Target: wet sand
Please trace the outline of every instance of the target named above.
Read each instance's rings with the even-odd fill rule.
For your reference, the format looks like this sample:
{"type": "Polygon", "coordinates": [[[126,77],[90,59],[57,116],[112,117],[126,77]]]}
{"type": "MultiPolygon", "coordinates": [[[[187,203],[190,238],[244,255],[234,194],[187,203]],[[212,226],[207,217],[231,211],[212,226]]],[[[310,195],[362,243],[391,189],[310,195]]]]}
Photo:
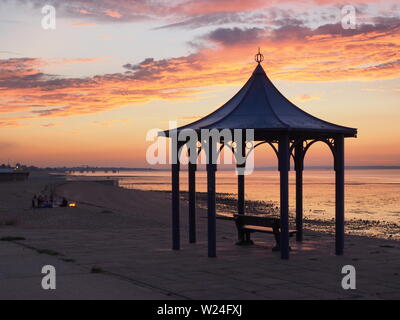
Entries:
{"type": "Polygon", "coordinates": [[[170,194],[163,192],[129,190],[93,182],[66,182],[56,177],[50,177],[45,174],[34,174],[27,182],[1,183],[0,190],[2,196],[0,206],[0,237],[11,241],[0,241],[0,298],[50,298],[59,299],[70,298],[89,299],[93,298],[152,299],[169,298],[180,299],[400,299],[400,245],[399,241],[352,235],[346,235],[345,256],[339,257],[334,255],[334,237],[330,233],[305,230],[305,240],[301,245],[291,239],[292,253],[289,261],[281,261],[278,254],[270,251],[274,244],[272,235],[254,234],[255,245],[250,247],[235,247],[236,231],[232,221],[217,219],[217,258],[207,258],[207,248],[206,211],[200,207],[197,212],[198,244],[188,244],[187,229],[187,203],[182,199],[181,212],[182,251],[170,251],[170,194]],[[55,185],[57,194],[78,203],[76,208],[30,209],[31,196],[50,184],[55,185]],[[60,281],[55,294],[44,293],[40,286],[38,266],[45,263],[52,264],[61,269],[61,280],[78,273],[77,280],[60,281]],[[348,264],[353,265],[357,272],[357,290],[343,290],[341,286],[341,268],[348,264]],[[22,266],[35,268],[18,271],[22,266]]]}
{"type": "MultiPolygon", "coordinates": [[[[352,218],[346,220],[346,232],[350,235],[360,235],[364,236],[390,240],[400,240],[400,225],[396,223],[382,220],[376,220],[352,218]]],[[[265,201],[245,200],[245,210],[246,214],[254,215],[279,217],[279,208],[277,203],[271,201],[267,202],[265,201]]],[[[218,214],[224,217],[232,217],[237,211],[237,195],[225,193],[217,193],[217,208],[218,214]]],[[[305,228],[312,231],[317,231],[332,234],[334,234],[335,222],[334,218],[329,219],[312,217],[305,215],[303,222],[305,228]]],[[[207,193],[203,192],[197,192],[197,205],[206,209],[207,203],[207,193]]],[[[290,210],[289,222],[293,225],[293,230],[295,227],[295,209],[290,210]]],[[[188,192],[181,192],[183,200],[188,200],[188,192]]],[[[318,210],[313,210],[317,212],[318,210]]]]}

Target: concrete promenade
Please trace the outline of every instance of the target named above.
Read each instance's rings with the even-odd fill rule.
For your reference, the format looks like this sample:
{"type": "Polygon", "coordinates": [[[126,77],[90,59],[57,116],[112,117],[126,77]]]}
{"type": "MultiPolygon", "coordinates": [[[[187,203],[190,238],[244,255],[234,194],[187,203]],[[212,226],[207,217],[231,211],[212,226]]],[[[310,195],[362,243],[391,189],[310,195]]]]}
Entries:
{"type": "Polygon", "coordinates": [[[233,221],[217,220],[217,258],[207,258],[206,227],[206,211],[198,209],[198,243],[189,245],[187,239],[187,206],[182,202],[182,251],[170,251],[170,204],[169,195],[164,193],[123,190],[114,187],[90,184],[78,186],[69,184],[60,187],[60,192],[78,201],[78,208],[58,208],[41,211],[26,209],[19,217],[15,226],[0,226],[0,237],[22,237],[27,240],[0,241],[0,299],[267,299],[400,299],[400,243],[393,241],[347,235],[345,256],[334,256],[334,239],[332,235],[305,231],[305,242],[301,246],[291,239],[292,253],[289,261],[279,260],[279,254],[271,251],[274,239],[271,235],[259,234],[254,236],[255,245],[250,247],[235,246],[236,232],[233,221]],[[57,272],[57,289],[46,291],[41,288],[41,267],[46,264],[55,265],[57,272]],[[344,265],[353,265],[357,272],[356,290],[343,290],[341,286],[342,275],[341,270],[344,265]],[[91,189],[90,194],[82,190],[91,189]]]}

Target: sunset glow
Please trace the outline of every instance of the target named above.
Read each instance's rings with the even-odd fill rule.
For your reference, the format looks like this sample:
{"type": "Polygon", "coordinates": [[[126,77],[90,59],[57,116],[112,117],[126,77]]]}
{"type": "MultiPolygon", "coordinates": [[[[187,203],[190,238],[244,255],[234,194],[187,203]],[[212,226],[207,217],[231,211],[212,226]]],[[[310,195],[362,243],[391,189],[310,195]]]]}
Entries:
{"type": "MultiPolygon", "coordinates": [[[[81,0],[65,1],[15,0],[0,4],[1,43],[0,60],[0,145],[2,150],[0,162],[20,162],[42,166],[83,165],[147,167],[145,151],[149,143],[145,140],[146,132],[153,128],[167,129],[169,120],[178,120],[180,124],[188,123],[211,112],[227,101],[247,80],[255,66],[253,58],[260,46],[265,58],[263,65],[269,77],[284,95],[304,110],[328,121],[358,128],[359,139],[348,139],[346,150],[347,165],[399,165],[400,108],[400,5],[395,1],[356,0],[351,3],[356,9],[357,25],[355,29],[343,29],[341,23],[341,9],[346,3],[331,0],[289,1],[184,0],[174,1],[133,1],[81,0]],[[56,7],[57,26],[55,30],[43,30],[41,9],[46,3],[56,7]]],[[[332,160],[327,148],[315,146],[308,164],[317,165],[331,164],[332,160]]],[[[274,165],[271,153],[260,152],[257,164],[274,165]]]]}

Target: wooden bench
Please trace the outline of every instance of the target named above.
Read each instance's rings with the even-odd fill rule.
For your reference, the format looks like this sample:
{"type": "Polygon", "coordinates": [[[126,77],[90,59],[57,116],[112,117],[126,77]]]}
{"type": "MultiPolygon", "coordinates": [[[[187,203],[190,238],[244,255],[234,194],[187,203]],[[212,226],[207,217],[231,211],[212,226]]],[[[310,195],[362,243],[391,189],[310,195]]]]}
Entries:
{"type": "MultiPolygon", "coordinates": [[[[276,251],[280,251],[280,219],[271,217],[265,217],[250,215],[234,215],[234,218],[238,232],[238,240],[237,245],[250,245],[254,243],[250,238],[250,234],[254,232],[270,233],[274,235],[276,243],[276,246],[271,250],[276,251]]],[[[296,230],[289,230],[289,236],[292,237],[296,232],[296,230]]]]}

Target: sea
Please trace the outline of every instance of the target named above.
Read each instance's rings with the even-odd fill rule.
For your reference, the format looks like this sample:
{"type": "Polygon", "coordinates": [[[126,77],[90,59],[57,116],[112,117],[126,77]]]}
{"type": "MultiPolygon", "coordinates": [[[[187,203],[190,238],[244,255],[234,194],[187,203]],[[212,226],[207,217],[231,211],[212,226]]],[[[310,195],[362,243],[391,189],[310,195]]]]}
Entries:
{"type": "MultiPolygon", "coordinates": [[[[385,222],[400,225],[400,169],[347,169],[345,176],[345,205],[346,219],[370,220],[385,222]]],[[[335,214],[335,176],[333,170],[305,170],[303,174],[304,185],[303,189],[304,197],[304,218],[327,220],[333,219],[335,214]]],[[[69,179],[112,179],[117,180],[118,185],[124,188],[146,190],[167,191],[171,189],[171,176],[170,171],[146,170],[140,171],[113,171],[77,172],[70,174],[69,179]]],[[[279,172],[272,170],[255,170],[252,174],[245,176],[245,199],[250,200],[257,200],[276,203],[279,207],[279,172]]],[[[217,172],[217,192],[237,195],[237,176],[234,170],[221,170],[217,172]]],[[[295,212],[295,173],[291,171],[289,177],[290,182],[289,191],[291,215],[295,212]]],[[[206,172],[198,169],[196,177],[196,190],[202,192],[206,192],[206,172]]],[[[187,192],[188,184],[187,170],[182,170],[180,176],[180,189],[187,192]]]]}

